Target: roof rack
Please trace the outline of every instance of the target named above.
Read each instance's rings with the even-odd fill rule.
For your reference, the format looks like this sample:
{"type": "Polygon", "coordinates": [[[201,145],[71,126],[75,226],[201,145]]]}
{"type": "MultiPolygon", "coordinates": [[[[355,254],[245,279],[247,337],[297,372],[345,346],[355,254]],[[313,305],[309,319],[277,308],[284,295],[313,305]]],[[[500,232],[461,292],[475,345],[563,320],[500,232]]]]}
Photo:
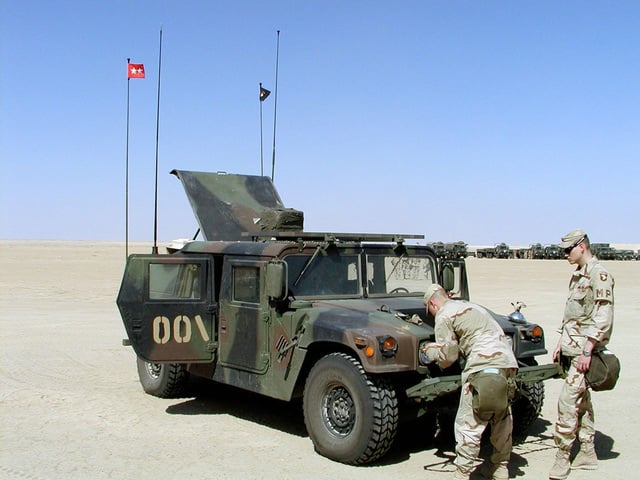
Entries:
{"type": "Polygon", "coordinates": [[[424,239],[424,235],[416,234],[387,234],[365,233],[351,233],[315,232],[289,231],[264,231],[262,232],[244,232],[242,236],[250,236],[254,241],[267,238],[281,240],[301,240],[316,241],[337,242],[341,241],[362,242],[391,242],[402,243],[407,239],[424,239]]]}

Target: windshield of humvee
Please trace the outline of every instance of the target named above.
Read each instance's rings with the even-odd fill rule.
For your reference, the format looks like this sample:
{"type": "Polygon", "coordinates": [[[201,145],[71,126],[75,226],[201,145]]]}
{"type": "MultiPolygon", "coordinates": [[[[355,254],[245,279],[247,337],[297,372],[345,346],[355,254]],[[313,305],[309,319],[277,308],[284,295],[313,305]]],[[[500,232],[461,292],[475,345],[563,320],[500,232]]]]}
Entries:
{"type": "Polygon", "coordinates": [[[411,293],[415,294],[423,292],[428,284],[437,282],[436,269],[433,259],[427,256],[411,256],[376,253],[354,254],[337,254],[324,251],[316,254],[296,254],[287,256],[284,260],[288,263],[289,281],[289,291],[295,296],[362,296],[366,287],[366,295],[405,295],[411,293]],[[362,263],[366,261],[366,268],[362,268],[362,263]]]}

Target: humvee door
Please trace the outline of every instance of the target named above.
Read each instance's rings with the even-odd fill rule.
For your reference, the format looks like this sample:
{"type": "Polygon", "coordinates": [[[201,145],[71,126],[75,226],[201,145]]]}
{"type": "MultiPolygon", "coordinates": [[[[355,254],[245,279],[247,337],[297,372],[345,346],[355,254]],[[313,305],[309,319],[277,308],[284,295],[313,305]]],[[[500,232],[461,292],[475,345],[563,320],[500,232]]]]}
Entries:
{"type": "Polygon", "coordinates": [[[215,351],[215,323],[216,309],[212,299],[213,279],[210,259],[199,256],[192,257],[180,255],[130,255],[117,301],[129,339],[137,355],[146,361],[188,363],[211,362],[215,351]]]}

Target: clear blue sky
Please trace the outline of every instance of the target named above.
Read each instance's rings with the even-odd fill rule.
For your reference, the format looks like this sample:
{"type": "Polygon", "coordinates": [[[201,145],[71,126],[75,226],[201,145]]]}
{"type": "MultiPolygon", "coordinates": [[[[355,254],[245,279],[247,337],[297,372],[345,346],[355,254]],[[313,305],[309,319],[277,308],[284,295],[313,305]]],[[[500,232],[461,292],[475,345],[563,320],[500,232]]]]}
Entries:
{"type": "MultiPolygon", "coordinates": [[[[471,244],[555,242],[570,229],[582,227],[598,242],[640,243],[640,1],[571,1],[344,0],[238,1],[64,1],[2,0],[0,10],[0,178],[0,239],[125,240],[126,60],[145,65],[147,79],[130,81],[130,240],[152,241],[159,32],[163,29],[160,114],[158,238],[161,242],[194,235],[197,226],[179,181],[168,173],[172,168],[260,175],[260,112],[258,85],[275,90],[276,30],[280,30],[275,183],[285,205],[305,211],[305,230],[425,234],[428,241],[465,241],[471,244]]],[[[274,93],[262,104],[265,175],[271,175],[274,93]]]]}

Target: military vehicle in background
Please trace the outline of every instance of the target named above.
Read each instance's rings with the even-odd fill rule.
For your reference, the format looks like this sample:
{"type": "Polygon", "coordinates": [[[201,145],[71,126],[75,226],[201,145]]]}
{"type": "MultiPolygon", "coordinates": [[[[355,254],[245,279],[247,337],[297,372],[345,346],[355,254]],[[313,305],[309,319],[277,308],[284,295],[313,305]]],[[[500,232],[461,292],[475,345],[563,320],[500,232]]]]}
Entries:
{"type": "Polygon", "coordinates": [[[591,249],[592,253],[600,260],[615,260],[615,249],[608,243],[591,243],[591,249]]]}
{"type": "Polygon", "coordinates": [[[435,254],[438,258],[447,258],[447,250],[445,244],[442,242],[431,242],[427,244],[427,245],[432,248],[435,254]]]}
{"type": "Polygon", "coordinates": [[[442,258],[450,259],[465,258],[468,256],[467,243],[460,241],[456,242],[450,242],[446,243],[442,242],[433,242],[426,244],[433,249],[437,257],[442,258]]]}
{"type": "Polygon", "coordinates": [[[535,259],[541,259],[545,258],[545,250],[541,243],[531,244],[530,249],[531,254],[530,258],[535,259]]]}
{"type": "Polygon", "coordinates": [[[500,243],[491,248],[480,248],[476,250],[476,254],[477,258],[503,258],[501,259],[513,258],[513,255],[509,247],[506,243],[500,243]]]}
{"type": "Polygon", "coordinates": [[[615,260],[621,260],[626,261],[631,260],[635,260],[635,253],[633,250],[627,249],[615,249],[614,252],[614,256],[615,260]]]}
{"type": "Polygon", "coordinates": [[[513,256],[509,247],[506,243],[501,243],[495,246],[495,257],[497,258],[501,258],[505,259],[509,258],[513,258],[513,256]]]}
{"type": "MultiPolygon", "coordinates": [[[[128,336],[122,343],[132,346],[137,356],[137,369],[144,392],[160,397],[184,396],[190,376],[200,377],[285,401],[301,398],[305,425],[317,453],[346,464],[364,464],[378,460],[390,449],[401,421],[457,409],[463,361],[443,370],[421,357],[421,345],[434,340],[434,319],[424,311],[423,292],[428,284],[439,281],[454,300],[470,298],[464,259],[439,258],[432,247],[408,244],[423,235],[304,232],[302,212],[285,207],[268,177],[173,170],[186,190],[203,239],[172,246],[170,254],[130,254],[116,301],[128,336]]],[[[503,329],[519,363],[518,390],[513,403],[514,431],[523,431],[539,416],[544,397],[544,380],[558,374],[556,365],[537,365],[536,357],[546,353],[543,328],[524,319],[519,302],[511,315],[491,314],[503,329]]]]}
{"type": "Polygon", "coordinates": [[[458,242],[453,242],[445,244],[445,248],[447,253],[446,257],[450,259],[465,258],[468,256],[467,244],[462,241],[456,241],[458,242]]]}
{"type": "Polygon", "coordinates": [[[544,259],[565,259],[564,251],[559,245],[555,244],[551,244],[544,247],[544,259]]]}

